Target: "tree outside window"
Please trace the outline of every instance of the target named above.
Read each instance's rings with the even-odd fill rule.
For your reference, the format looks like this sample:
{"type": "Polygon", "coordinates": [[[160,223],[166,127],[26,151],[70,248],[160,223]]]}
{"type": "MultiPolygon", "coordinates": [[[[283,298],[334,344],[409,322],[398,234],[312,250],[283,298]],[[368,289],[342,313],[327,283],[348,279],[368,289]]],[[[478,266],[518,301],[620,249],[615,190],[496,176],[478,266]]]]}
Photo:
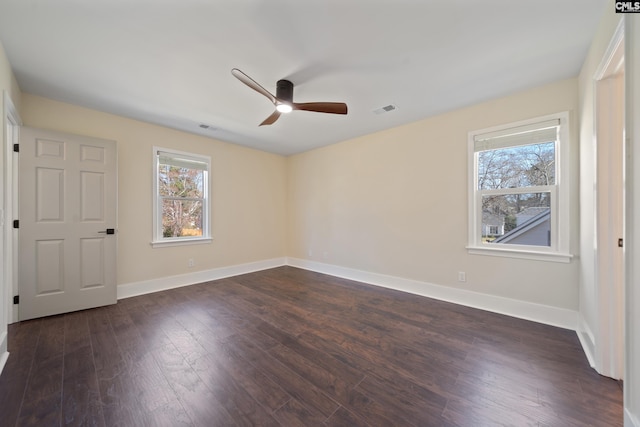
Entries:
{"type": "MultiPolygon", "coordinates": [[[[525,225],[534,216],[543,216],[550,212],[552,201],[550,191],[504,193],[500,190],[531,188],[546,188],[555,185],[555,141],[482,151],[478,153],[478,190],[496,190],[482,195],[482,211],[491,215],[483,215],[483,230],[489,229],[490,233],[481,235],[484,243],[512,243],[511,239],[502,239],[495,233],[491,233],[492,227],[497,230],[498,225],[485,224],[484,218],[489,218],[494,221],[500,220],[505,235],[525,225]]],[[[550,221],[542,221],[541,225],[545,230],[538,230],[535,235],[544,237],[536,240],[532,233],[525,244],[548,246],[551,229],[550,221]]],[[[524,239],[518,239],[521,244],[524,239]]]]}
{"type": "Polygon", "coordinates": [[[204,171],[165,164],[160,164],[158,176],[160,198],[162,202],[162,233],[164,237],[202,236],[203,193],[204,171]]]}
{"type": "Polygon", "coordinates": [[[156,157],[155,170],[156,174],[155,219],[155,235],[154,242],[194,240],[209,238],[208,225],[208,175],[210,161],[208,157],[185,153],[155,149],[156,157]]]}

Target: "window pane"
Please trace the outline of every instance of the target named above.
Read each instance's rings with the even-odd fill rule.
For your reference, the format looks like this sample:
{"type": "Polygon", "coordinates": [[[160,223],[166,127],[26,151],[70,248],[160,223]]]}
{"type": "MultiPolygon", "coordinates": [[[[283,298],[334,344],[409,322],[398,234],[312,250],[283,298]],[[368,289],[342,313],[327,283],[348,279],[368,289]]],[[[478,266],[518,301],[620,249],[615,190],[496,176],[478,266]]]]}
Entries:
{"type": "Polygon", "coordinates": [[[478,152],[478,189],[482,190],[506,188],[514,188],[547,185],[555,185],[555,142],[546,142],[548,143],[534,144],[478,152]]]}
{"type": "Polygon", "coordinates": [[[197,237],[203,235],[203,220],[202,216],[203,212],[203,201],[168,200],[164,199],[162,202],[162,230],[164,238],[179,237],[197,237]]]}
{"type": "Polygon", "coordinates": [[[191,169],[159,164],[158,176],[159,194],[162,196],[191,198],[203,198],[205,171],[198,169],[191,169]]]}
{"type": "Polygon", "coordinates": [[[543,246],[551,246],[551,198],[549,192],[501,195],[482,196],[482,226],[481,230],[483,243],[498,244],[509,244],[543,246]]]}

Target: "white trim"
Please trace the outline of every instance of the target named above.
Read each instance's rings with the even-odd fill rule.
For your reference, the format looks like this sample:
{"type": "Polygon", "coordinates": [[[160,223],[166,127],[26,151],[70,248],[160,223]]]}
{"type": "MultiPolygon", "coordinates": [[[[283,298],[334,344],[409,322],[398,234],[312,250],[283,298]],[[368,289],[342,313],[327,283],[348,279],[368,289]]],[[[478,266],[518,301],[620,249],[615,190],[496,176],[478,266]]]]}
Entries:
{"type": "Polygon", "coordinates": [[[594,74],[593,80],[595,81],[600,80],[610,75],[622,70],[622,67],[624,59],[624,50],[620,51],[619,48],[624,41],[625,30],[624,19],[621,19],[618,24],[610,40],[602,60],[594,74]]]}
{"type": "Polygon", "coordinates": [[[591,367],[595,369],[595,339],[594,335],[584,317],[579,313],[578,316],[578,325],[577,334],[581,345],[589,363],[591,367]]]}
{"type": "Polygon", "coordinates": [[[578,315],[576,311],[502,297],[453,288],[440,285],[328,264],[290,257],[283,257],[185,274],[119,285],[117,298],[122,299],[175,288],[187,286],[287,265],[334,276],[440,300],[558,327],[576,330],[578,325],[578,315]]]}
{"type": "Polygon", "coordinates": [[[154,248],[165,247],[182,246],[186,245],[209,244],[211,243],[213,239],[205,237],[206,238],[192,238],[181,240],[177,239],[173,240],[159,241],[153,241],[149,244],[154,248]]]}
{"type": "Polygon", "coordinates": [[[557,262],[564,263],[569,263],[573,257],[573,254],[545,251],[539,251],[529,250],[530,246],[514,245],[505,245],[505,247],[494,247],[484,246],[480,247],[472,246],[467,246],[466,248],[469,254],[478,255],[493,256],[543,261],[557,262]],[[522,249],[515,249],[517,248],[524,248],[522,249]]]}
{"type": "Polygon", "coordinates": [[[7,331],[3,331],[0,335],[0,374],[1,374],[7,361],[9,356],[9,352],[7,350],[7,345],[8,335],[7,331]]]}
{"type": "Polygon", "coordinates": [[[383,287],[410,293],[475,308],[572,330],[576,330],[578,315],[576,311],[475,292],[409,279],[368,272],[340,266],[301,259],[287,257],[287,265],[383,287]]]}
{"type": "Polygon", "coordinates": [[[624,16],[625,28],[625,131],[626,140],[625,149],[626,158],[625,171],[625,249],[625,362],[624,387],[625,427],[640,427],[640,289],[638,285],[640,278],[640,222],[638,215],[640,208],[640,122],[636,119],[640,113],[640,45],[640,23],[636,16],[624,16]]]}
{"type": "Polygon", "coordinates": [[[0,244],[4,244],[3,252],[4,270],[0,275],[0,291],[2,295],[0,302],[4,305],[5,318],[1,319],[3,329],[9,323],[17,322],[17,311],[12,302],[12,298],[17,289],[17,241],[18,231],[12,227],[12,219],[16,219],[18,190],[17,171],[18,173],[17,154],[13,152],[13,144],[19,142],[19,134],[22,121],[8,91],[4,90],[3,95],[4,117],[2,118],[4,147],[0,147],[3,151],[0,155],[2,169],[0,173],[4,174],[3,180],[3,194],[4,200],[0,200],[0,208],[4,210],[4,242],[0,242],[0,244]],[[10,124],[12,128],[11,135],[8,131],[10,124]],[[10,140],[10,135],[14,138],[10,140]]]}
{"type": "Polygon", "coordinates": [[[592,80],[593,98],[593,157],[594,171],[593,182],[594,240],[593,244],[594,252],[593,272],[596,303],[593,329],[595,333],[593,357],[595,362],[594,368],[599,374],[617,379],[623,378],[624,368],[624,330],[623,319],[616,314],[624,307],[623,289],[624,285],[624,267],[623,252],[617,247],[616,239],[624,235],[624,151],[623,147],[624,121],[617,122],[616,119],[624,119],[624,106],[615,101],[623,101],[624,94],[616,92],[616,82],[612,80],[616,75],[623,73],[624,57],[624,21],[620,20],[592,80]]]}
{"type": "Polygon", "coordinates": [[[630,413],[628,409],[624,409],[624,427],[640,427],[640,420],[639,420],[630,413]]]}
{"type": "Polygon", "coordinates": [[[122,284],[117,287],[117,299],[122,299],[165,290],[182,287],[224,278],[282,266],[286,265],[286,257],[277,258],[236,265],[223,267],[186,274],[165,277],[137,282],[122,284]]]}

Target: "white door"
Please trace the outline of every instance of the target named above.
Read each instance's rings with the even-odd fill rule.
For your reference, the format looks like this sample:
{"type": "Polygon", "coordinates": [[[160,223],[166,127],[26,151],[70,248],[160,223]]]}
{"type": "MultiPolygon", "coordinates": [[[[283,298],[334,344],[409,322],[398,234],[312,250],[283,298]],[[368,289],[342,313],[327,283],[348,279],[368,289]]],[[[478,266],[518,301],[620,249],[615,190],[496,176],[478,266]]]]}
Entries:
{"type": "Polygon", "coordinates": [[[19,319],[23,320],[116,303],[116,282],[117,149],[116,142],[25,127],[21,129],[19,161],[19,290],[20,294],[19,319]]]}

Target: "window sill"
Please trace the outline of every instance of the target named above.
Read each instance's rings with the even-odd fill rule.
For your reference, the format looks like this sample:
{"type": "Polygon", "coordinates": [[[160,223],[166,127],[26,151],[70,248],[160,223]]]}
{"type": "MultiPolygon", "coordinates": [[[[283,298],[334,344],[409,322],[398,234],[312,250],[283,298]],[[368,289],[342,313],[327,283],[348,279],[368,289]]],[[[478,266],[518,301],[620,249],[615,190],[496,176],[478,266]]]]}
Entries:
{"type": "Polygon", "coordinates": [[[515,249],[492,248],[473,246],[467,246],[468,253],[474,255],[481,255],[503,257],[523,259],[552,262],[567,263],[571,262],[573,255],[568,253],[529,250],[515,249]]]}
{"type": "Polygon", "coordinates": [[[212,238],[198,238],[196,239],[185,239],[173,240],[153,241],[150,243],[153,248],[165,247],[178,246],[193,245],[204,244],[208,244],[212,242],[212,238]]]}

